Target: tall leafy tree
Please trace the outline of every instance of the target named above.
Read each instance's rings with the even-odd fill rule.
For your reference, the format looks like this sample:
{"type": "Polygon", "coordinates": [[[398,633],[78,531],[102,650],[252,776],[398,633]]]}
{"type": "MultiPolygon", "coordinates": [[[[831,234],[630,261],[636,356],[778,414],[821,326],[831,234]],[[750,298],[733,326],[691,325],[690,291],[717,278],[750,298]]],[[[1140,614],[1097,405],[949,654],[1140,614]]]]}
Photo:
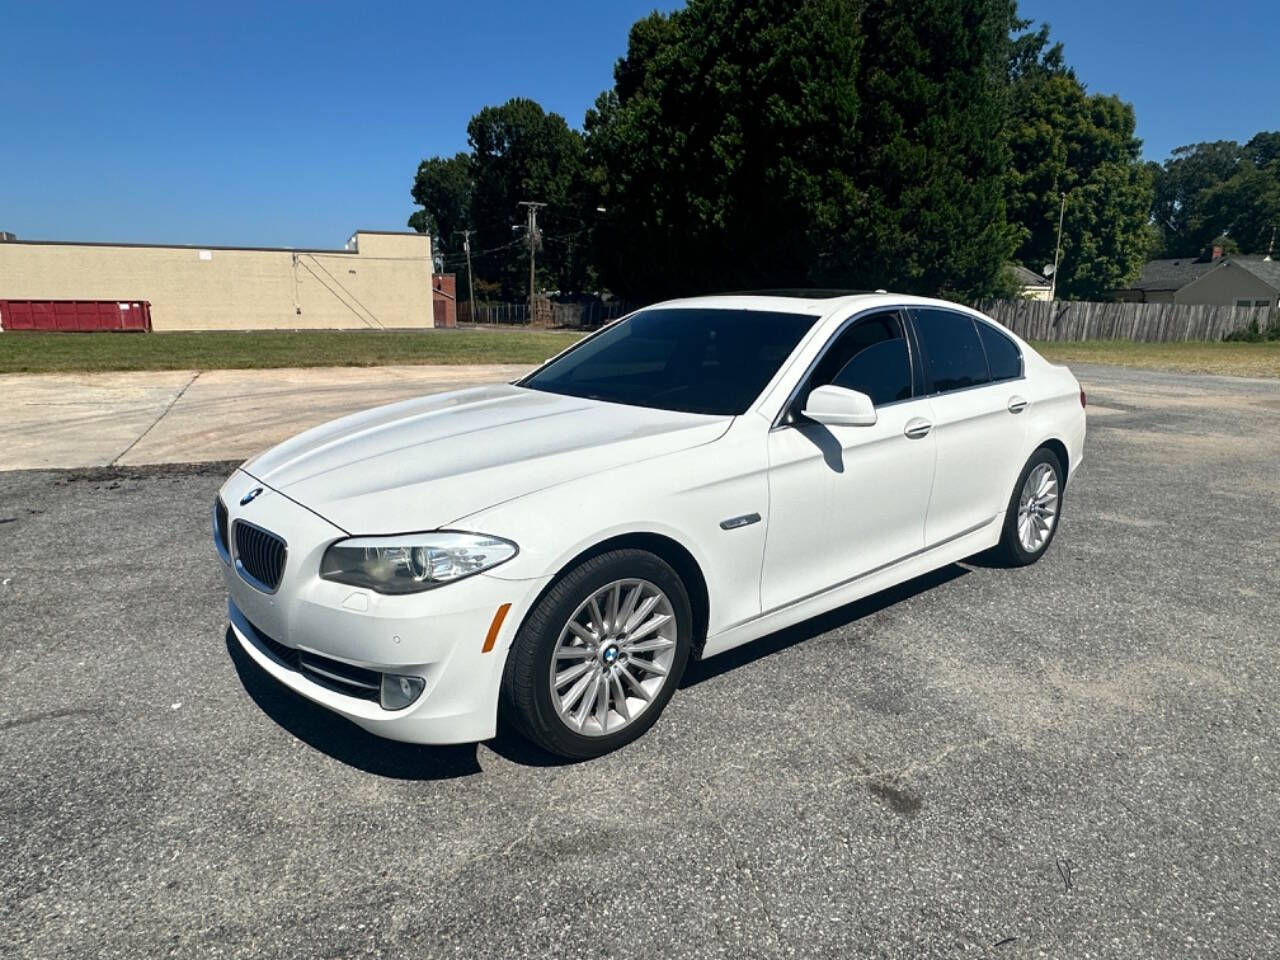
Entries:
{"type": "Polygon", "coordinates": [[[858,87],[865,105],[858,121],[858,146],[853,178],[858,192],[851,225],[833,259],[835,277],[857,286],[890,286],[907,291],[965,298],[997,291],[1015,238],[1007,223],[1004,179],[1009,157],[1006,134],[1008,37],[1017,20],[1011,0],[868,0],[859,19],[867,41],[858,68],[858,87]]]}
{"type": "Polygon", "coordinates": [[[1233,141],[1201,142],[1176,148],[1168,160],[1155,171],[1155,192],[1152,210],[1152,220],[1160,234],[1162,252],[1167,256],[1194,256],[1202,252],[1218,235],[1217,227],[1205,215],[1202,205],[1205,195],[1231,179],[1240,168],[1242,157],[1241,145],[1233,141]]]}
{"type": "Polygon", "coordinates": [[[1152,173],[1140,160],[1141,142],[1135,137],[1136,119],[1132,106],[1114,96],[1090,95],[1064,60],[1061,44],[1051,44],[1047,25],[1017,36],[1012,40],[1009,64],[1011,165],[1007,182],[1009,218],[1020,232],[1016,258],[1035,273],[1054,260],[1063,195],[1066,199],[1057,294],[1068,298],[1101,299],[1135,277],[1152,248],[1153,236],[1149,223],[1152,200],[1152,173]]]}
{"type": "Polygon", "coordinates": [[[1280,132],[1263,132],[1254,136],[1242,149],[1240,163],[1230,178],[1203,191],[1197,198],[1197,210],[1191,224],[1192,232],[1202,238],[1209,234],[1224,235],[1245,253],[1275,252],[1274,244],[1280,233],[1280,132]]]}
{"type": "Polygon", "coordinates": [[[586,275],[586,257],[581,253],[589,247],[590,220],[587,216],[587,179],[582,135],[569,127],[561,115],[546,112],[534,101],[518,97],[502,105],[482,109],[468,124],[473,182],[470,210],[477,248],[503,253],[476,264],[477,273],[502,283],[504,296],[517,299],[527,294],[529,246],[521,200],[548,204],[539,214],[539,235],[533,239],[541,283],[553,283],[562,290],[579,290],[586,275]]]}
{"type": "Polygon", "coordinates": [[[419,165],[411,191],[414,201],[424,207],[410,216],[408,225],[419,232],[431,234],[443,253],[451,256],[461,250],[461,242],[456,232],[469,227],[472,190],[472,164],[470,154],[459,153],[449,158],[437,157],[424,160],[419,165]]]}
{"type": "Polygon", "coordinates": [[[602,95],[586,120],[589,157],[598,169],[606,220],[599,234],[598,257],[605,280],[624,292],[647,297],[721,289],[812,284],[886,286],[912,291],[966,295],[992,290],[1013,243],[1005,221],[1002,177],[1007,154],[1003,139],[1005,46],[1014,13],[1008,0],[862,0],[694,0],[672,14],[654,14],[632,26],[626,57],[616,66],[614,89],[602,95]]]}
{"type": "Polygon", "coordinates": [[[1178,148],[1156,173],[1156,196],[1152,215],[1161,232],[1164,247],[1170,256],[1195,256],[1216,242],[1245,254],[1259,254],[1272,249],[1272,239],[1280,229],[1280,132],[1260,132],[1243,146],[1231,140],[1196,144],[1178,148]]]}
{"type": "Polygon", "coordinates": [[[589,270],[591,194],[582,135],[569,127],[563,117],[547,112],[532,100],[517,98],[498,106],[485,107],[467,124],[471,152],[422,160],[411,191],[414,200],[423,207],[409,216],[409,227],[432,234],[445,254],[449,269],[461,268],[466,260],[459,231],[472,229],[473,268],[483,287],[498,288],[503,298],[519,300],[527,296],[529,244],[521,200],[537,201],[548,205],[540,211],[538,235],[534,238],[539,286],[553,285],[563,290],[580,290],[589,270]]]}
{"type": "Polygon", "coordinates": [[[854,74],[862,42],[853,6],[840,0],[738,2],[734,0],[694,0],[684,9],[667,15],[655,13],[631,27],[627,55],[616,65],[614,89],[603,94],[586,118],[589,156],[599,171],[600,199],[606,209],[596,251],[605,280],[616,289],[640,297],[804,283],[832,244],[853,196],[851,170],[854,165],[858,103],[854,74]]]}

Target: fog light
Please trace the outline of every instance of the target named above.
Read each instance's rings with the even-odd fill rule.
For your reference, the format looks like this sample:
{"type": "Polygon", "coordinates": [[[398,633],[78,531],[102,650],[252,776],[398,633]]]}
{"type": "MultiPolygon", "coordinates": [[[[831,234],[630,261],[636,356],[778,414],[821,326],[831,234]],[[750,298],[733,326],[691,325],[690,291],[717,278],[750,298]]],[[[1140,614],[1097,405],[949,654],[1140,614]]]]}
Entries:
{"type": "Polygon", "coordinates": [[[380,704],[383,709],[392,710],[402,709],[412,704],[423,692],[425,685],[425,680],[420,677],[390,674],[382,674],[380,704]]]}

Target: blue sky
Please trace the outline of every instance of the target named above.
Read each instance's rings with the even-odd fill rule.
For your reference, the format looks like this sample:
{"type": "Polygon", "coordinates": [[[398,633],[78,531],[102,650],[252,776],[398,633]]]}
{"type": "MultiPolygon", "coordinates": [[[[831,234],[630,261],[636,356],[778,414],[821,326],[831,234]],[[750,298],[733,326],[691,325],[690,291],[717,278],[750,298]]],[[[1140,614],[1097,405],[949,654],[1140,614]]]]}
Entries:
{"type": "MultiPolygon", "coordinates": [[[[624,50],[628,26],[652,9],[680,5],[637,0],[470,0],[466,2],[365,3],[59,3],[5,3],[0,33],[6,39],[0,86],[0,227],[24,238],[339,247],[354,228],[401,229],[413,207],[408,191],[416,164],[422,157],[465,149],[465,122],[478,108],[518,95],[532,97],[577,125],[597,94],[611,84],[612,63],[624,50]]],[[[1023,16],[1049,20],[1082,79],[1092,91],[1116,93],[1135,103],[1148,157],[1162,160],[1178,144],[1209,139],[1245,139],[1260,129],[1280,129],[1280,61],[1271,50],[1280,31],[1280,4],[1256,0],[1229,3],[1023,0],[1023,16]]]]}

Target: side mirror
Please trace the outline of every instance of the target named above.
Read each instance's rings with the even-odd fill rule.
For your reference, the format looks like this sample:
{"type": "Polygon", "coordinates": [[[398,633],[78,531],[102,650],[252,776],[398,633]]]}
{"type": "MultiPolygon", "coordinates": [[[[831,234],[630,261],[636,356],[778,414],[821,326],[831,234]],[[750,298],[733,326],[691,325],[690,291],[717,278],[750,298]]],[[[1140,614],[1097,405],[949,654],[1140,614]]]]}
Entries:
{"type": "Polygon", "coordinates": [[[802,414],[806,417],[828,426],[869,426],[877,423],[877,415],[871,398],[864,393],[833,385],[825,385],[812,390],[802,414]]]}

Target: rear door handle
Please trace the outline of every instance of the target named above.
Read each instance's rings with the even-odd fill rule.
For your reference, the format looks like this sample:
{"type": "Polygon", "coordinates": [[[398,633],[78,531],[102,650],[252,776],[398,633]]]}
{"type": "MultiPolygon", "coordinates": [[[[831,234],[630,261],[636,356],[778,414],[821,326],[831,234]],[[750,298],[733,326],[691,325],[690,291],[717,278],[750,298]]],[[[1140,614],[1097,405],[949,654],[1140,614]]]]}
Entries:
{"type": "Polygon", "coordinates": [[[1016,395],[1009,399],[1008,404],[1008,411],[1013,414],[1019,414],[1028,407],[1028,400],[1016,395]]]}
{"type": "Polygon", "coordinates": [[[932,428],[932,424],[928,421],[919,417],[910,419],[905,426],[904,431],[905,436],[911,439],[921,439],[928,435],[932,428]]]}

